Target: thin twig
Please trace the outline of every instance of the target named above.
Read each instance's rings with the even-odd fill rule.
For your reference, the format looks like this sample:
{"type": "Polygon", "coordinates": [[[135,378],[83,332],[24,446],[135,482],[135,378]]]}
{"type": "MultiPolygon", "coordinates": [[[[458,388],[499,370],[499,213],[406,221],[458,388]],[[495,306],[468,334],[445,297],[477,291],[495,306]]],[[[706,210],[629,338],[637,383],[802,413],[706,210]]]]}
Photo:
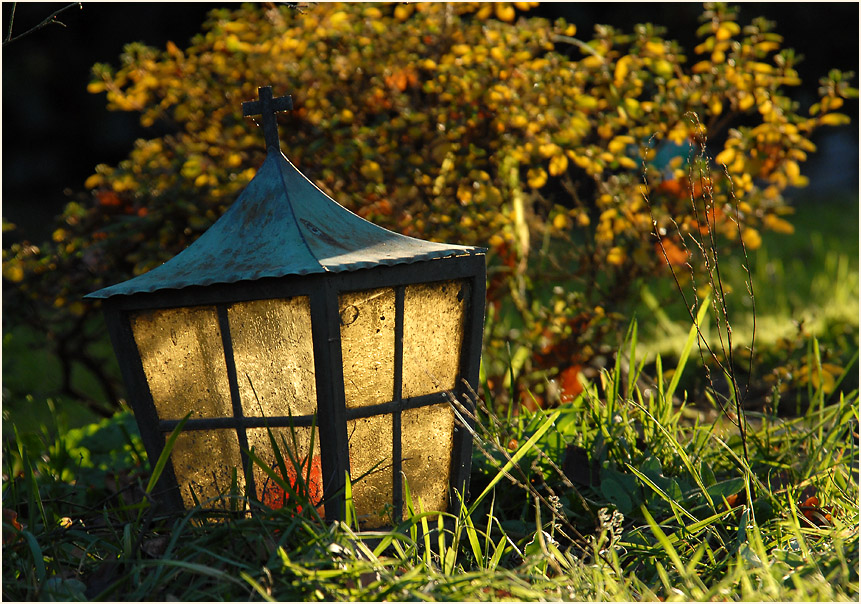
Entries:
{"type": "Polygon", "coordinates": [[[553,42],[564,42],[578,47],[585,53],[587,53],[597,57],[603,60],[604,58],[593,48],[586,43],[573,37],[560,34],[555,34],[550,37],[553,42]]]}
{"type": "MultiPolygon", "coordinates": [[[[650,214],[653,230],[653,234],[656,238],[665,263],[669,268],[677,290],[681,296],[691,321],[697,327],[698,347],[701,363],[705,369],[708,382],[712,383],[710,372],[703,353],[703,347],[715,363],[720,364],[719,359],[704,336],[697,321],[698,310],[698,298],[696,292],[696,281],[694,268],[690,261],[684,262],[690,272],[693,294],[693,302],[689,304],[683,288],[668,256],[653,210],[652,204],[648,194],[644,192],[643,197],[650,214]]],[[[689,250],[678,223],[670,216],[669,221],[673,224],[683,247],[689,250]]],[[[705,258],[707,252],[703,247],[702,243],[691,234],[690,238],[705,258]]],[[[642,165],[644,182],[648,189],[648,181],[647,177],[648,169],[645,158],[642,158],[642,165]]],[[[715,397],[716,402],[720,403],[722,412],[730,419],[730,415],[724,404],[720,401],[719,397],[715,397]]],[[[652,136],[649,142],[650,146],[656,136],[652,136]]]]}
{"type": "Polygon", "coordinates": [[[736,224],[744,260],[742,265],[746,273],[747,277],[745,282],[750,300],[752,304],[752,330],[750,348],[750,357],[748,367],[748,378],[745,393],[749,392],[753,371],[756,330],[756,309],[753,283],[746,246],[742,237],[741,224],[741,219],[739,209],[739,205],[735,195],[734,184],[729,174],[727,166],[723,165],[724,172],[729,184],[731,198],[735,201],[734,207],[736,215],[734,221],[736,224]]]}
{"type": "Polygon", "coordinates": [[[13,2],[11,7],[11,11],[7,33],[4,39],[3,46],[11,39],[12,26],[14,21],[15,11],[17,6],[17,2],[13,2]]]}
{"type": "Polygon", "coordinates": [[[12,30],[14,19],[16,3],[13,2],[7,34],[2,44],[4,47],[8,44],[22,38],[51,24],[56,24],[65,27],[67,25],[56,19],[61,13],[75,6],[82,8],[82,2],[75,2],[63,7],[46,18],[38,24],[13,38],[12,35],[12,30]]]}
{"type": "MultiPolygon", "coordinates": [[[[707,178],[708,186],[708,197],[711,203],[713,220],[709,221],[708,212],[705,213],[708,233],[714,268],[714,274],[709,270],[709,276],[713,291],[720,294],[715,296],[713,302],[715,306],[718,335],[728,365],[722,368],[725,374],[729,379],[733,390],[735,394],[736,412],[744,456],[747,463],[750,464],[750,460],[747,442],[747,429],[746,420],[742,406],[743,402],[736,375],[732,339],[732,329],[729,319],[725,293],[718,260],[717,244],[715,240],[714,225],[716,218],[713,183],[711,177],[710,168],[699,167],[701,187],[705,195],[706,189],[702,184],[707,178]],[[726,346],[724,347],[723,336],[721,328],[721,314],[723,317],[724,327],[726,331],[726,346]],[[718,303],[720,312],[718,313],[718,303]]],[[[700,140],[699,157],[706,157],[706,148],[705,135],[700,140]]],[[[689,116],[695,122],[696,126],[701,126],[697,114],[690,111],[689,116]]],[[[737,222],[737,226],[741,240],[741,225],[737,222]]],[[[693,202],[693,186],[691,196],[693,202]]],[[[741,243],[744,250],[743,238],[741,243]]]]}

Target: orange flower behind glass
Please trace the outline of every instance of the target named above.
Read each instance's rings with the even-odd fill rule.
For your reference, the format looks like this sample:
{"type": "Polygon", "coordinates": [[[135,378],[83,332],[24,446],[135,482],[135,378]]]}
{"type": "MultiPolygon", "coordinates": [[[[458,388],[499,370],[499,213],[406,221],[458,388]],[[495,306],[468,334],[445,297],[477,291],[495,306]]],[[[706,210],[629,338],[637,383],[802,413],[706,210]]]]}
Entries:
{"type": "MultiPolygon", "coordinates": [[[[320,503],[323,498],[323,486],[321,464],[321,459],[319,455],[311,460],[310,476],[308,476],[307,459],[303,460],[300,469],[300,476],[301,480],[297,479],[296,468],[286,459],[285,463],[287,476],[283,477],[293,491],[300,495],[305,494],[308,500],[314,504],[321,516],[324,512],[324,506],[320,503]],[[307,485],[304,484],[307,478],[307,485]]],[[[260,497],[261,502],[271,509],[282,509],[290,499],[290,492],[286,491],[271,478],[267,478],[261,488],[260,497]]],[[[301,505],[297,505],[296,509],[299,514],[303,509],[301,505]]],[[[272,469],[277,473],[281,473],[277,466],[272,469]]]]}

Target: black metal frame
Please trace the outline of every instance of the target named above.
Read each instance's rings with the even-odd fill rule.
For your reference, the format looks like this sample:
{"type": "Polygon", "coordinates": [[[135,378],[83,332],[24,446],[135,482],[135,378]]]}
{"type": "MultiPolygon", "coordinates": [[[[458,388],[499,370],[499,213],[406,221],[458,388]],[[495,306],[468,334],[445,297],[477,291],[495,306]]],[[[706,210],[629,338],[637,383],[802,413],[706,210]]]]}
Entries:
{"type": "MultiPolygon", "coordinates": [[[[283,277],[111,297],[104,301],[104,311],[110,335],[148,455],[153,464],[165,447],[165,436],[180,422],[158,418],[128,317],[135,311],[215,304],[219,317],[234,413],[232,418],[189,419],[183,427],[185,431],[225,428],[237,430],[247,486],[254,492],[254,480],[247,456],[245,428],[262,427],[310,426],[315,420],[319,434],[326,520],[344,519],[345,470],[349,468],[347,420],[389,413],[393,418],[393,505],[396,519],[402,514],[402,500],[400,417],[403,410],[446,402],[453,394],[467,409],[472,410],[469,388],[477,392],[483,328],[486,272],[484,253],[464,255],[390,266],[382,266],[349,272],[283,277]],[[229,304],[260,299],[287,298],[308,295],[310,303],[314,361],[316,370],[317,416],[285,417],[242,417],[226,309],[229,304]],[[441,392],[408,399],[401,399],[403,340],[404,288],[408,285],[436,282],[446,280],[466,280],[470,291],[466,311],[459,377],[452,393],[441,392]],[[396,293],[394,396],[390,402],[346,410],[340,337],[339,294],[346,292],[384,288],[394,288],[396,293]]],[[[456,420],[450,471],[450,504],[455,501],[454,490],[467,497],[472,449],[471,427],[462,427],[456,420]]],[[[168,509],[181,510],[184,506],[172,465],[168,463],[161,477],[156,496],[168,509]]]]}

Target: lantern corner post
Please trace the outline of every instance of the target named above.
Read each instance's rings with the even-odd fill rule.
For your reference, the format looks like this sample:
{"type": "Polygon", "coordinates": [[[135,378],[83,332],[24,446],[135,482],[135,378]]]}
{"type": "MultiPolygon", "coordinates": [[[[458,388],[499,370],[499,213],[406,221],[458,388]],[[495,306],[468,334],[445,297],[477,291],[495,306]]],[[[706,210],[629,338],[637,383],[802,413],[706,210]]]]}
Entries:
{"type": "Polygon", "coordinates": [[[460,418],[455,424],[451,473],[452,479],[451,483],[452,489],[459,491],[464,500],[468,499],[472,456],[476,409],[474,398],[479,396],[479,383],[486,301],[486,259],[484,253],[470,255],[463,259],[467,271],[470,290],[464,328],[463,347],[461,357],[461,383],[457,385],[451,396],[457,397],[455,407],[462,406],[464,412],[458,411],[460,418]]]}
{"type": "MultiPolygon", "coordinates": [[[[160,458],[165,446],[165,438],[159,426],[160,422],[148,384],[132,329],[127,303],[121,303],[114,298],[109,298],[102,301],[102,309],[109,336],[127,392],[128,398],[151,466],[160,458]]],[[[184,506],[172,465],[168,463],[164,468],[153,491],[152,503],[162,506],[163,511],[175,511],[182,510],[184,506]]]]}

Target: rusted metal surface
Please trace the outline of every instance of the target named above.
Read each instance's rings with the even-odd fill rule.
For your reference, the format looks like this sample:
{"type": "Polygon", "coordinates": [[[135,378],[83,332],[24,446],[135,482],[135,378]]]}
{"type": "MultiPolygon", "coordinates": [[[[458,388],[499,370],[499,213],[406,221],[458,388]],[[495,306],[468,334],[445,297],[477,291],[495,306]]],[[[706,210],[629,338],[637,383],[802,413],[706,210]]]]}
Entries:
{"type": "Polygon", "coordinates": [[[484,249],[424,241],[401,235],[379,227],[346,210],[312,183],[276,148],[270,147],[264,164],[237,200],[219,220],[185,250],[161,266],[125,282],[96,291],[86,297],[101,298],[192,286],[255,280],[263,278],[329,272],[343,272],[383,265],[395,265],[452,256],[482,254],[484,249]]]}

